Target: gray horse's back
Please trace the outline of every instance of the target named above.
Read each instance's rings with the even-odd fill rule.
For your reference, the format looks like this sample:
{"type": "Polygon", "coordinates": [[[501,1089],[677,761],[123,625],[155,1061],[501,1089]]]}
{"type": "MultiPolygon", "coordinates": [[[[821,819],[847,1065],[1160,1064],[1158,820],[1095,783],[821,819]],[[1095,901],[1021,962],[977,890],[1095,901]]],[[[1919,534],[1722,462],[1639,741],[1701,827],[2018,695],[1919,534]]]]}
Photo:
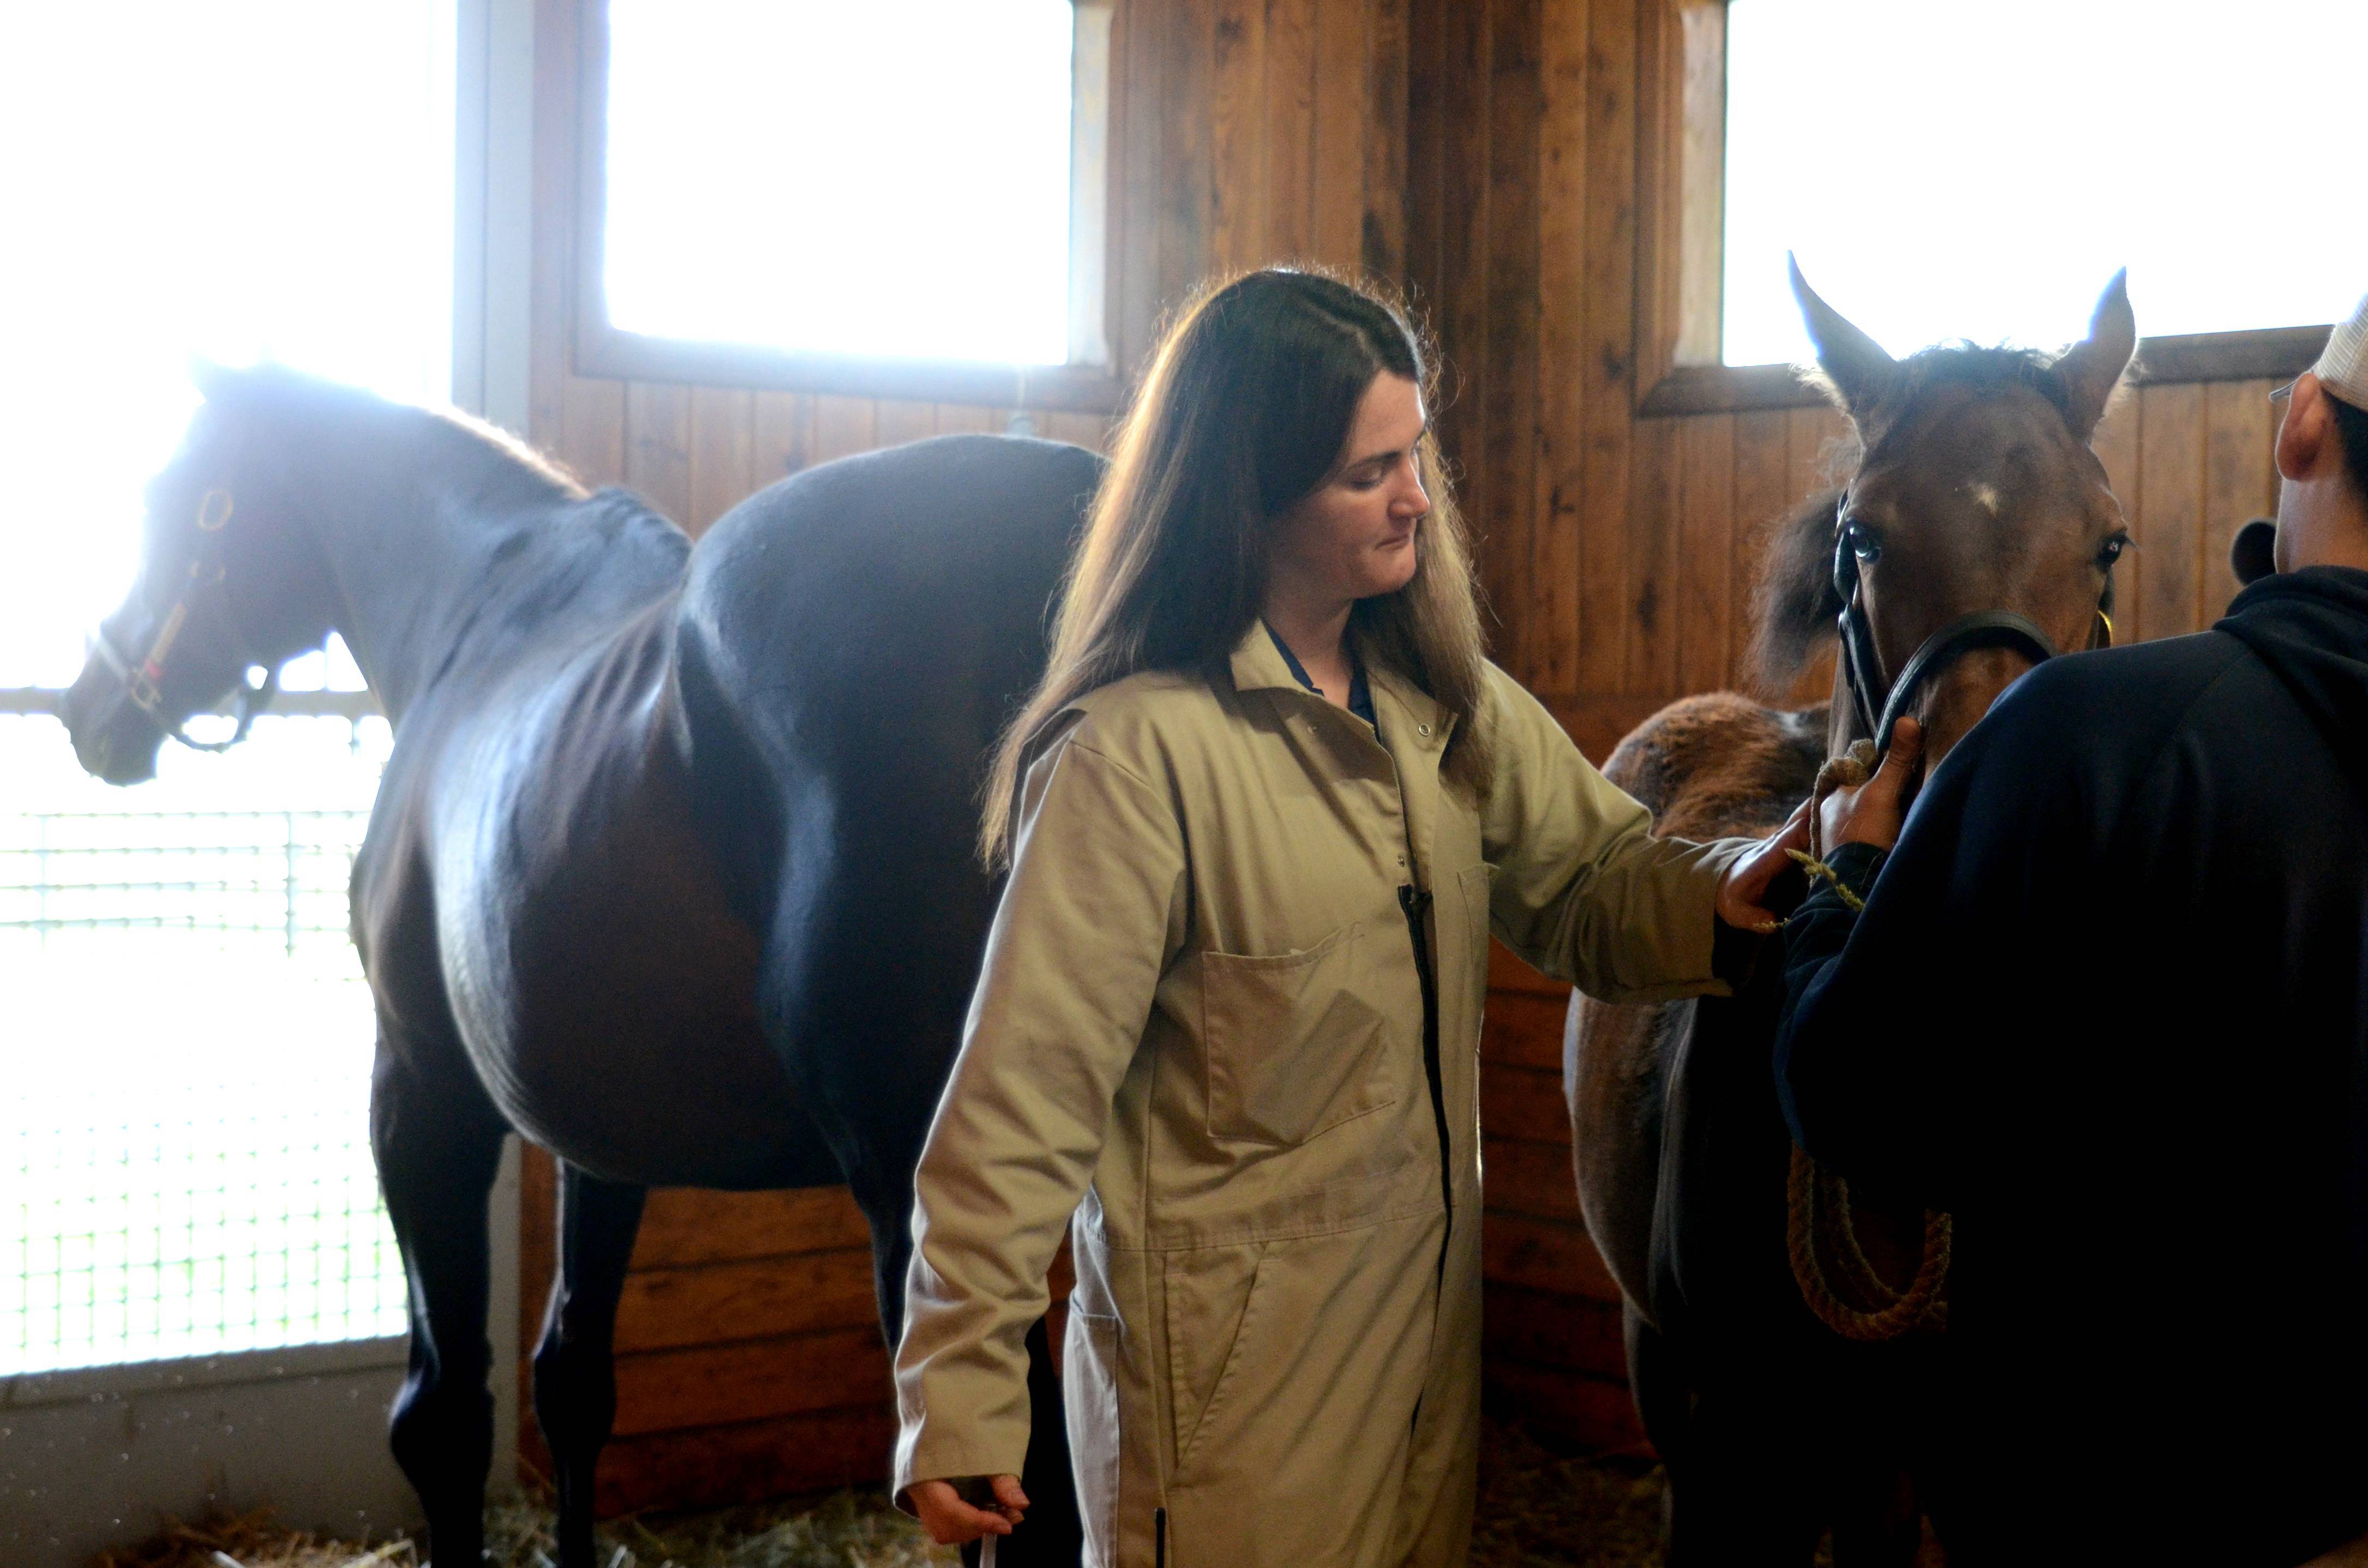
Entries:
{"type": "Polygon", "coordinates": [[[901,838],[962,824],[956,836],[969,844],[978,763],[1044,666],[1051,601],[1103,467],[1100,458],[1080,448],[1025,438],[952,435],[825,464],[757,493],[723,517],[694,550],[680,615],[686,663],[700,665],[768,766],[835,794],[859,787],[866,799],[848,802],[858,825],[896,803],[901,838]]]}
{"type": "Polygon", "coordinates": [[[993,744],[1043,672],[1053,598],[1104,464],[1085,449],[1025,438],[950,436],[819,466],[757,493],[721,519],[695,549],[679,615],[683,692],[705,820],[761,948],[758,1008],[778,1051],[817,1104],[836,1146],[869,1165],[847,1173],[876,1222],[908,1208],[909,1169],[955,1050],[993,907],[995,883],[975,855],[979,790],[993,744]]]}

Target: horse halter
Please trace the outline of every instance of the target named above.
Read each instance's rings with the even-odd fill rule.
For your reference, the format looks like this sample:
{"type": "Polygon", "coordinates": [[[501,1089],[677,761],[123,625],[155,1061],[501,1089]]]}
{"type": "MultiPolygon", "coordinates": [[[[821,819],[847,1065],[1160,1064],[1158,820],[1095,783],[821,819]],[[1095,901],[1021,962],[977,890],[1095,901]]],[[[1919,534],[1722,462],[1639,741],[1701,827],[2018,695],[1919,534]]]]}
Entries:
{"type": "Polygon", "coordinates": [[[211,743],[196,741],[185,733],[186,720],[174,718],[165,709],[160,693],[168,657],[185,630],[200,595],[211,595],[221,627],[244,657],[249,652],[228,612],[223,587],[227,571],[221,559],[223,533],[234,509],[229,491],[218,488],[207,490],[199,499],[196,522],[200,542],[179,595],[162,619],[146,653],[136,663],[119,648],[103,620],[92,638],[92,651],[121,682],[128,699],[159,727],[165,735],[195,751],[223,753],[245,739],[257,714],[268,706],[278,688],[279,672],[268,661],[246,658],[241,668],[256,665],[267,672],[261,683],[250,687],[242,678],[236,708],[236,728],[227,740],[211,743]]]}
{"type": "MultiPolygon", "coordinates": [[[[1880,667],[1863,605],[1858,559],[1849,541],[1846,494],[1837,507],[1833,585],[1844,606],[1839,622],[1841,665],[1857,716],[1881,754],[1888,751],[1894,728],[1920,688],[1962,655],[1980,647],[2007,647],[2024,653],[2035,665],[2057,655],[2059,651],[2043,630],[2025,617],[2001,609],[1980,610],[1960,617],[1935,631],[1917,648],[1882,698],[1879,713],[1872,693],[1880,667]]],[[[2096,615],[2103,637],[2090,645],[2112,645],[2112,620],[2100,603],[2096,615]]]]}

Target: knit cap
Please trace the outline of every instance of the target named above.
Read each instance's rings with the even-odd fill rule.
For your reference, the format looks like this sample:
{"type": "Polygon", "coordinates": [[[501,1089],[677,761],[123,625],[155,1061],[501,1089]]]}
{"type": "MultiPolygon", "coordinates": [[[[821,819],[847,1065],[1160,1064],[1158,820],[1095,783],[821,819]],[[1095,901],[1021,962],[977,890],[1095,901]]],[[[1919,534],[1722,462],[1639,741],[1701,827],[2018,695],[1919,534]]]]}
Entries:
{"type": "Polygon", "coordinates": [[[2325,389],[2356,408],[2368,409],[2368,297],[2363,299],[2349,319],[2334,327],[2323,354],[2313,369],[2325,389]]]}

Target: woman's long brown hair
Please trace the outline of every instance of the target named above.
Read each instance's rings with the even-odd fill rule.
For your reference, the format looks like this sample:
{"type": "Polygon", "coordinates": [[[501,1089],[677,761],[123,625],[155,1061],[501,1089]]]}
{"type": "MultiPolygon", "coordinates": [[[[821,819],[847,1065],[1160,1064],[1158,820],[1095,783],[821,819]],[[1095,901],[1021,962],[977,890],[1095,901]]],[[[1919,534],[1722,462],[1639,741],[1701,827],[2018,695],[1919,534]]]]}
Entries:
{"type": "MultiPolygon", "coordinates": [[[[1205,290],[1185,306],[1161,341],[1115,438],[1113,458],[1064,584],[1045,676],[998,743],[985,792],[980,846],[990,867],[1008,857],[1011,810],[1027,746],[1042,727],[1081,696],[1144,670],[1205,668],[1214,676],[1261,612],[1275,522],[1335,473],[1359,403],[1382,373],[1415,381],[1432,407],[1432,363],[1404,313],[1375,293],[1319,271],[1257,270],[1205,290]]],[[[1448,779],[1475,796],[1486,790],[1490,742],[1478,724],[1485,653],[1468,546],[1432,434],[1424,432],[1416,458],[1431,508],[1416,531],[1417,571],[1403,589],[1356,603],[1350,621],[1364,649],[1427,691],[1458,722],[1442,766],[1448,779]]]]}

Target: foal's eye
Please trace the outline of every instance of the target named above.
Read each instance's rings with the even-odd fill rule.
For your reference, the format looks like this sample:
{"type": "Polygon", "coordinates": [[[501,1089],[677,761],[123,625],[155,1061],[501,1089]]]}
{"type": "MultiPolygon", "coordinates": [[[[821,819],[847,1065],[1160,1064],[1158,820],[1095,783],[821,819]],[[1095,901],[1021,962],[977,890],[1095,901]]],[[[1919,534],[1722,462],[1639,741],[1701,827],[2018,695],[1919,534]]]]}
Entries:
{"type": "Polygon", "coordinates": [[[1845,538],[1850,551],[1861,563],[1871,563],[1879,559],[1884,551],[1882,542],[1876,535],[1858,522],[1852,520],[1845,527],[1845,538]]]}
{"type": "Polygon", "coordinates": [[[2100,550],[2100,560],[2102,565],[2109,568],[2119,560],[2132,541],[2126,533],[2117,533],[2107,540],[2100,550]]]}

